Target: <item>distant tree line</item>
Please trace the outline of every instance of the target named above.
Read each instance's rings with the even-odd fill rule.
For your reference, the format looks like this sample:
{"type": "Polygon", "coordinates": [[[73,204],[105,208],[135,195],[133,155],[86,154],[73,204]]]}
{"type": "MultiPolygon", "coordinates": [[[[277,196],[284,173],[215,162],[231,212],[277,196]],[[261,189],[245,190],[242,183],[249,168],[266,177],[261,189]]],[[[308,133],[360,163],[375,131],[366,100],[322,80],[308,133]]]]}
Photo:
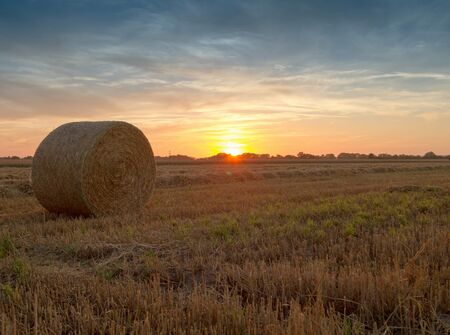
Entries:
{"type": "Polygon", "coordinates": [[[21,159],[25,160],[27,159],[31,159],[34,157],[32,156],[27,156],[20,158],[22,157],[17,156],[13,155],[15,156],[6,156],[0,157],[0,159],[7,159],[16,160],[21,159]]]}
{"type": "Polygon", "coordinates": [[[267,154],[245,153],[235,156],[225,153],[219,153],[213,156],[204,158],[195,158],[184,155],[156,156],[156,159],[162,161],[241,161],[272,160],[355,160],[362,159],[366,160],[377,159],[385,160],[394,159],[405,160],[412,159],[410,160],[427,159],[450,159],[450,155],[437,155],[431,151],[421,155],[393,154],[384,153],[378,154],[368,153],[370,154],[352,153],[348,153],[344,152],[337,155],[332,153],[326,154],[316,155],[304,152],[300,152],[296,155],[273,155],[267,154]]]}
{"type": "MultiPolygon", "coordinates": [[[[367,154],[355,153],[349,153],[343,152],[336,155],[332,153],[326,154],[316,155],[304,152],[300,152],[296,155],[273,155],[267,154],[245,153],[235,156],[225,153],[219,153],[213,156],[204,158],[196,158],[184,155],[155,156],[155,159],[161,161],[236,161],[269,160],[354,160],[363,159],[368,160],[375,159],[373,160],[380,159],[384,160],[395,159],[406,160],[410,159],[414,160],[421,159],[450,159],[450,155],[438,155],[431,151],[421,155],[393,154],[384,153],[376,154],[371,153],[367,154]]],[[[20,157],[18,156],[7,156],[3,157],[0,157],[0,159],[9,159],[13,160],[24,159],[32,159],[33,156],[20,157]]]]}

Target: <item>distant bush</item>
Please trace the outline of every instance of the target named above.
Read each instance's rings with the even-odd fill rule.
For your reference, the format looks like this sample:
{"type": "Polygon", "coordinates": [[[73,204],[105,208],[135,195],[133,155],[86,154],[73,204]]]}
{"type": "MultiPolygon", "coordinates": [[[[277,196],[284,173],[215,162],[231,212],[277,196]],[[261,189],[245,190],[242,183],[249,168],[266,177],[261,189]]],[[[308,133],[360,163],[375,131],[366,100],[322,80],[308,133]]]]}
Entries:
{"type": "Polygon", "coordinates": [[[433,159],[442,158],[434,153],[435,152],[429,151],[431,152],[427,152],[423,157],[425,159],[433,159]]]}

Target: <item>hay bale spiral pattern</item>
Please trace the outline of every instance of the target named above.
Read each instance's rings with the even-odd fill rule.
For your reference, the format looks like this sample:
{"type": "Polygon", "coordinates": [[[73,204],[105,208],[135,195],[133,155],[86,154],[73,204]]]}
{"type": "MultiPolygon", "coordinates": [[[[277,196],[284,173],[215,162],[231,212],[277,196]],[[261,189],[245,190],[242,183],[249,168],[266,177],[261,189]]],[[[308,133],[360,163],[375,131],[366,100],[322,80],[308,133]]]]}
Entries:
{"type": "Polygon", "coordinates": [[[155,162],[151,146],[144,134],[137,128],[129,123],[118,121],[104,121],[100,122],[74,122],[65,124],[52,131],[42,142],[37,149],[33,159],[32,176],[32,184],[34,192],[39,202],[50,212],[63,213],[78,215],[94,215],[98,216],[123,214],[128,213],[133,214],[141,211],[150,198],[155,183],[155,162]]]}

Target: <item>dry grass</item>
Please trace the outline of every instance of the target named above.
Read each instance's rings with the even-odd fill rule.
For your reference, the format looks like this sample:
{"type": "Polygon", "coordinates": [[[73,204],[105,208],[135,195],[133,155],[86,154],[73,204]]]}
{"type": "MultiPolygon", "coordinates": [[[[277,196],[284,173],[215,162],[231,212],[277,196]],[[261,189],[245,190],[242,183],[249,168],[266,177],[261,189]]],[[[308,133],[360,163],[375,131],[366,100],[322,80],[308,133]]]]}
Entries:
{"type": "Polygon", "coordinates": [[[31,167],[32,163],[32,159],[10,159],[0,158],[0,167],[31,167]]]}
{"type": "Polygon", "coordinates": [[[423,163],[369,164],[250,165],[162,166],[157,179],[158,188],[144,215],[123,218],[81,219],[50,215],[41,209],[27,187],[29,169],[0,167],[0,333],[76,334],[97,333],[122,334],[134,333],[189,334],[367,334],[444,334],[449,332],[450,294],[450,163],[423,163]],[[189,182],[165,182],[171,178],[188,178],[189,182]]]}

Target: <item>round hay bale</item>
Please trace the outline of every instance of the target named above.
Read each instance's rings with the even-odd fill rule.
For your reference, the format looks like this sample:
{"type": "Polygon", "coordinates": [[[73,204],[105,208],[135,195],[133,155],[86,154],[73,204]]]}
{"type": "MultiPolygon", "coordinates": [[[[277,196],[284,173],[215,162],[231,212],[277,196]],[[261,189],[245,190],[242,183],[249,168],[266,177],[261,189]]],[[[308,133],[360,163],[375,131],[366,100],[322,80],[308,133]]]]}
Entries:
{"type": "Polygon", "coordinates": [[[78,215],[92,215],[101,216],[140,212],[148,201],[154,187],[156,170],[154,157],[151,146],[144,134],[137,128],[129,123],[117,121],[104,121],[100,122],[75,122],[62,125],[54,130],[41,142],[34,156],[32,170],[32,185],[35,195],[40,203],[50,212],[78,215]]]}

